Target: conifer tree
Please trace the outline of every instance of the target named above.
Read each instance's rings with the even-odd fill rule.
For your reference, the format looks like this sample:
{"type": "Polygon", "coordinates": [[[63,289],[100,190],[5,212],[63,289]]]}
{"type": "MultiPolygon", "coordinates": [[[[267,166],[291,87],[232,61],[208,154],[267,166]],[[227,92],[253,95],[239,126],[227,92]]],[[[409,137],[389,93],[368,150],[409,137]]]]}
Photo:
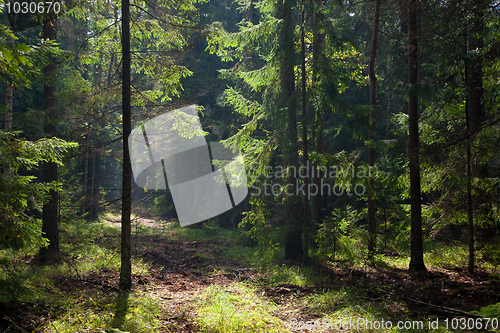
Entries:
{"type": "Polygon", "coordinates": [[[416,0],[408,0],[408,45],[409,83],[410,89],[408,107],[409,137],[408,146],[410,181],[411,224],[411,260],[409,266],[410,270],[416,272],[426,271],[423,259],[423,245],[421,203],[420,168],[419,132],[418,129],[419,118],[418,109],[418,54],[417,41],[417,11],[416,0]]]}

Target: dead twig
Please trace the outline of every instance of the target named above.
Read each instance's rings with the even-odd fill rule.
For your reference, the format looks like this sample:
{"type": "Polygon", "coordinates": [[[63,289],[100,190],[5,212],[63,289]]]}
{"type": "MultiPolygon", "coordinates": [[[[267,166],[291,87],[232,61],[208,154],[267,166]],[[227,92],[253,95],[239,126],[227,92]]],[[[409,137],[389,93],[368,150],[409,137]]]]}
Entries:
{"type": "Polygon", "coordinates": [[[482,318],[482,316],[478,314],[475,314],[471,313],[461,310],[450,308],[433,304],[408,297],[403,295],[399,295],[395,293],[381,289],[379,289],[381,292],[392,295],[397,296],[399,296],[412,302],[432,307],[448,312],[459,314],[469,317],[482,318]]]}
{"type": "Polygon", "coordinates": [[[4,313],[2,312],[0,312],[4,317],[5,318],[11,322],[14,326],[24,332],[29,333],[21,327],[16,324],[11,318],[4,313]]]}

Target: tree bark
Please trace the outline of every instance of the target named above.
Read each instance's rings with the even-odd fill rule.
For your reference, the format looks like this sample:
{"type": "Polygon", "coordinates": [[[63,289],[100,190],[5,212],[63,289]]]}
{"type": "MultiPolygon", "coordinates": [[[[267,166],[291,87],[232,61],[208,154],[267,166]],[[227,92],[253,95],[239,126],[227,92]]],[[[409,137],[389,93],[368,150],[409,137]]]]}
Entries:
{"type": "MultiPolygon", "coordinates": [[[[474,222],[472,200],[472,180],[471,157],[471,151],[470,124],[468,108],[468,98],[466,98],[466,127],[468,136],[466,145],[466,167],[467,189],[467,214],[469,234],[468,245],[469,249],[468,264],[468,271],[473,274],[474,271],[475,254],[474,245],[474,222]]],[[[466,83],[467,85],[467,78],[466,83]]]]}
{"type": "Polygon", "coordinates": [[[309,258],[308,254],[309,250],[309,170],[308,155],[307,134],[306,107],[307,109],[306,94],[306,63],[305,36],[304,17],[305,15],[304,0],[302,0],[301,23],[301,97],[302,103],[301,107],[302,121],[302,136],[303,166],[307,169],[307,174],[303,181],[304,183],[305,193],[303,197],[304,214],[303,215],[303,261],[305,265],[309,262],[309,258]]]}
{"type": "MultiPolygon", "coordinates": [[[[89,185],[90,169],[89,171],[90,157],[90,144],[91,146],[90,137],[90,131],[89,129],[89,133],[86,134],[85,142],[86,142],[85,148],[84,159],[85,163],[84,170],[84,191],[83,212],[84,214],[88,212],[89,210],[89,194],[90,190],[89,185]]],[[[88,220],[88,215],[87,218],[88,220]]]]}
{"type": "MultiPolygon", "coordinates": [[[[376,129],[376,108],[377,86],[377,79],[375,75],[375,65],[377,50],[378,32],[380,9],[380,0],[376,0],[375,3],[374,22],[372,36],[371,52],[370,56],[369,67],[370,91],[370,131],[369,138],[371,142],[369,149],[369,166],[374,168],[375,162],[375,149],[373,145],[374,144],[376,129]]],[[[369,235],[368,252],[369,260],[373,261],[376,248],[376,204],[374,196],[370,190],[368,196],[368,227],[369,235]]],[[[375,180],[370,176],[370,186],[373,192],[375,188],[375,180]]]]}
{"type": "MultiPolygon", "coordinates": [[[[13,112],[13,90],[12,85],[10,82],[6,82],[6,87],[5,102],[6,106],[5,113],[5,124],[4,129],[7,133],[8,132],[12,131],[13,127],[12,128],[13,112]]],[[[13,174],[13,170],[10,162],[9,162],[5,164],[4,169],[4,174],[13,174]]]]}
{"type": "MultiPolygon", "coordinates": [[[[484,92],[483,85],[483,60],[482,56],[477,56],[470,60],[466,56],[465,77],[467,91],[466,104],[467,146],[467,211],[469,235],[468,243],[469,247],[468,270],[472,274],[474,271],[475,256],[474,221],[474,211],[476,211],[476,217],[487,214],[483,206],[486,194],[484,190],[480,188],[476,188],[477,197],[473,198],[472,193],[472,180],[474,177],[483,178],[487,178],[487,164],[482,164],[474,163],[472,159],[471,145],[476,141],[479,132],[480,132],[486,117],[483,105],[484,92]]],[[[484,16],[483,12],[485,4],[483,0],[468,0],[467,5],[467,14],[472,16],[472,24],[467,24],[466,35],[466,53],[482,51],[484,44],[482,35],[484,27],[484,16]]]]}
{"type": "Polygon", "coordinates": [[[6,87],[5,102],[6,106],[5,115],[5,125],[4,127],[5,131],[12,131],[12,121],[13,116],[12,112],[13,106],[13,90],[12,85],[10,82],[6,82],[6,87]]]}
{"type": "MultiPolygon", "coordinates": [[[[485,120],[485,114],[483,106],[484,91],[483,86],[483,71],[482,56],[476,56],[470,63],[467,70],[469,90],[468,88],[470,127],[472,134],[480,130],[485,120]]],[[[484,26],[483,4],[484,0],[473,0],[472,3],[471,13],[473,18],[473,21],[468,30],[468,52],[477,52],[483,49],[484,45],[484,41],[482,37],[484,26]]]]}
{"type": "Polygon", "coordinates": [[[100,153],[97,148],[94,152],[94,161],[93,176],[92,207],[91,214],[92,220],[97,220],[98,216],[98,211],[100,200],[99,201],[100,183],[100,171],[101,157],[100,153]]]}
{"type": "Polygon", "coordinates": [[[295,54],[293,35],[294,28],[292,13],[292,0],[282,0],[278,2],[278,12],[279,18],[283,19],[283,23],[280,33],[280,75],[282,99],[280,105],[281,110],[284,110],[285,121],[284,132],[282,135],[283,141],[283,158],[285,166],[291,168],[292,172],[289,172],[286,178],[286,184],[291,185],[293,195],[284,195],[285,239],[285,258],[293,260],[302,260],[303,256],[302,237],[302,228],[300,218],[300,201],[296,191],[298,180],[296,172],[299,164],[298,157],[297,122],[296,106],[293,97],[295,88],[294,64],[292,55],[295,54]]]}
{"type": "MultiPolygon", "coordinates": [[[[50,254],[59,253],[59,243],[58,222],[59,218],[58,201],[58,193],[54,190],[49,191],[49,200],[43,206],[42,221],[43,219],[42,231],[44,235],[49,241],[49,246],[41,248],[39,254],[43,261],[50,254]]],[[[43,70],[43,74],[45,79],[44,88],[44,110],[45,114],[44,125],[44,133],[50,136],[54,136],[57,131],[56,120],[57,122],[57,103],[55,93],[55,86],[54,82],[56,70],[53,58],[43,70]]],[[[45,20],[43,24],[43,39],[55,40],[57,33],[57,18],[50,20],[45,20]]],[[[47,161],[44,165],[44,182],[49,183],[58,180],[58,167],[56,163],[47,161]]]]}
{"type": "Polygon", "coordinates": [[[129,150],[128,138],[131,132],[131,63],[130,40],[130,4],[129,0],[122,0],[122,97],[123,127],[123,166],[122,189],[122,204],[121,235],[121,265],[119,286],[121,290],[130,290],[132,286],[131,267],[131,197],[132,171],[129,150]]]}
{"type": "MultiPolygon", "coordinates": [[[[325,38],[325,34],[321,32],[320,25],[321,16],[319,13],[319,8],[314,10],[313,19],[313,41],[312,64],[312,79],[313,85],[318,84],[320,73],[321,63],[321,56],[325,38]]],[[[319,193],[311,198],[311,206],[312,228],[313,233],[316,234],[319,222],[321,218],[321,210],[323,207],[323,199],[320,180],[323,175],[321,169],[313,165],[313,174],[311,182],[315,185],[319,193]]],[[[313,122],[311,139],[313,147],[316,153],[321,153],[322,149],[323,129],[323,111],[320,104],[315,106],[314,111],[315,113],[313,122]]],[[[316,5],[320,7],[324,0],[316,0],[316,5]]]]}
{"type": "Polygon", "coordinates": [[[421,204],[420,170],[419,157],[419,140],[418,123],[419,119],[418,108],[418,58],[417,35],[417,15],[416,0],[408,0],[408,16],[409,68],[409,84],[410,88],[409,97],[409,137],[408,152],[409,156],[410,188],[411,220],[411,258],[409,266],[410,271],[417,272],[422,272],[426,271],[423,259],[423,246],[421,204]]]}

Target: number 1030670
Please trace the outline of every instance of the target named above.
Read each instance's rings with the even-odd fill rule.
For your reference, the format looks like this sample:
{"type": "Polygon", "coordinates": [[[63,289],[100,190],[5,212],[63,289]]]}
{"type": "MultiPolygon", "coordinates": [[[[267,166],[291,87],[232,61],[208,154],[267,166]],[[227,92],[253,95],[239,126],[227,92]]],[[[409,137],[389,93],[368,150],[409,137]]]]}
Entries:
{"type": "Polygon", "coordinates": [[[61,10],[61,2],[46,2],[40,1],[42,2],[7,2],[6,5],[7,13],[16,13],[14,14],[22,13],[26,14],[27,13],[35,14],[48,13],[46,14],[53,13],[59,13],[61,10]]]}

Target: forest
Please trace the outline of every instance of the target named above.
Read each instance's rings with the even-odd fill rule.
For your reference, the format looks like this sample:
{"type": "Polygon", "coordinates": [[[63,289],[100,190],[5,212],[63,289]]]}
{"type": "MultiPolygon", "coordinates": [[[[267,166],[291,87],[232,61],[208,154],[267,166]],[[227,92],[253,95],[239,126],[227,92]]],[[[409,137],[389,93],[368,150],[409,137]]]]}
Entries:
{"type": "Polygon", "coordinates": [[[500,332],[500,1],[494,0],[73,0],[0,0],[0,332],[442,332],[500,332]]]}

